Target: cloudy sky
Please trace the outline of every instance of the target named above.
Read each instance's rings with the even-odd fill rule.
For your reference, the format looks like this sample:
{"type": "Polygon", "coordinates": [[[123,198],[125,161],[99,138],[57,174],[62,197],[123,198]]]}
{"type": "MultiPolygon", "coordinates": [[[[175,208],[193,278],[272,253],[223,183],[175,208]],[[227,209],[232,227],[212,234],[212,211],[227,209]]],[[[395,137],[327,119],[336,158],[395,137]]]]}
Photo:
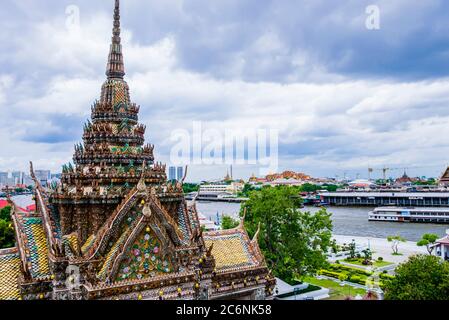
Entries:
{"type": "MultiPolygon", "coordinates": [[[[141,105],[140,121],[147,125],[146,141],[156,144],[156,158],[168,163],[174,143],[170,136],[175,129],[192,130],[193,122],[201,122],[204,128],[213,128],[219,131],[245,129],[279,129],[279,170],[290,169],[318,176],[367,176],[367,167],[392,167],[391,176],[401,175],[405,167],[411,175],[438,176],[449,161],[449,2],[444,0],[411,1],[407,0],[265,0],[122,0],[122,27],[125,63],[133,101],[141,105]],[[366,7],[374,4],[380,9],[380,30],[368,30],[366,7]]],[[[73,144],[80,141],[83,122],[90,116],[90,105],[99,97],[110,42],[113,0],[2,0],[0,15],[0,133],[2,144],[0,151],[0,170],[27,169],[29,160],[33,160],[36,168],[48,168],[59,173],[62,164],[71,161],[73,144]]],[[[226,172],[226,166],[195,165],[190,169],[189,180],[222,177],[226,172]]],[[[247,177],[259,169],[253,165],[234,166],[234,176],[247,177]]]]}

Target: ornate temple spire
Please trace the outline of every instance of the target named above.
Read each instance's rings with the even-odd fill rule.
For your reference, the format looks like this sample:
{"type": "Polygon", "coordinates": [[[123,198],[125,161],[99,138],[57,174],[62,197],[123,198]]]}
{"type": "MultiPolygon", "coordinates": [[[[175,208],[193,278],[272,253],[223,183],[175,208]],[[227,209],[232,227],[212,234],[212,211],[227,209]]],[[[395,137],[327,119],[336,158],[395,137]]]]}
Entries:
{"type": "Polygon", "coordinates": [[[123,58],[121,41],[120,32],[121,34],[120,23],[120,0],[115,0],[114,18],[113,27],[113,31],[112,42],[110,48],[106,73],[108,79],[115,79],[113,78],[123,79],[125,72],[123,58]]]}

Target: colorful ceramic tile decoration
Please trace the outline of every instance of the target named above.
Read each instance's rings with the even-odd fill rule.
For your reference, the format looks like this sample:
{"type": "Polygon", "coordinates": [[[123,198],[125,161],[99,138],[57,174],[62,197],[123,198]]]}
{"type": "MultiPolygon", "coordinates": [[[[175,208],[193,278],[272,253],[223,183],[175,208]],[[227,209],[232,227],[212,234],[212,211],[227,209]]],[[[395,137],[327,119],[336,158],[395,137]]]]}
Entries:
{"type": "Polygon", "coordinates": [[[20,294],[18,282],[18,278],[20,273],[20,263],[21,263],[19,255],[16,251],[12,253],[0,254],[0,300],[16,300],[20,298],[20,294]]]}
{"type": "Polygon", "coordinates": [[[180,207],[177,213],[178,213],[178,224],[181,231],[186,244],[188,243],[188,239],[189,233],[188,227],[186,223],[186,213],[183,209],[183,206],[180,206],[180,207]]]}
{"type": "Polygon", "coordinates": [[[125,144],[124,146],[109,146],[110,151],[114,154],[121,155],[119,154],[125,155],[140,154],[143,152],[143,148],[134,146],[130,146],[129,144],[125,144]]]}
{"type": "Polygon", "coordinates": [[[27,263],[33,278],[44,278],[50,275],[48,256],[47,239],[42,224],[42,218],[31,216],[23,216],[20,220],[22,223],[23,235],[23,240],[27,245],[26,255],[27,257],[27,263]]]}
{"type": "Polygon", "coordinates": [[[168,259],[163,257],[162,253],[161,243],[154,234],[149,226],[146,226],[140,236],[135,241],[131,247],[127,250],[126,257],[120,265],[117,280],[138,280],[158,275],[172,272],[173,268],[171,263],[168,259]]]}
{"type": "Polygon", "coordinates": [[[93,234],[89,236],[89,237],[86,241],[81,248],[82,253],[84,254],[90,249],[94,242],[95,238],[95,234],[93,234]]]}
{"type": "Polygon", "coordinates": [[[206,247],[213,245],[212,253],[215,257],[216,267],[218,270],[230,268],[235,268],[254,265],[255,263],[247,241],[245,241],[241,232],[235,232],[234,234],[213,236],[205,236],[206,247]]]}
{"type": "Polygon", "coordinates": [[[113,105],[115,110],[118,111],[122,112],[126,111],[128,107],[127,94],[127,88],[126,84],[122,81],[113,81],[113,105]]]}
{"type": "Polygon", "coordinates": [[[238,228],[210,233],[202,232],[195,203],[189,205],[183,195],[182,180],[175,184],[167,180],[166,165],[154,160],[154,146],[145,142],[145,126],[139,123],[140,106],[131,102],[128,85],[124,78],[125,72],[121,41],[120,2],[115,0],[112,38],[106,71],[107,78],[101,88],[100,98],[91,105],[91,117],[84,126],[83,141],[75,145],[72,163],[62,167],[61,183],[43,186],[37,178],[31,162],[29,171],[35,185],[36,212],[26,213],[12,203],[14,213],[12,217],[17,239],[16,248],[0,251],[0,299],[39,299],[72,300],[113,299],[219,299],[240,297],[246,299],[271,297],[275,282],[255,242],[250,240],[242,224],[238,228]],[[73,287],[74,271],[79,272],[80,283],[73,287]]]}
{"type": "Polygon", "coordinates": [[[98,274],[98,278],[103,280],[107,278],[108,274],[108,272],[112,266],[112,264],[114,261],[116,257],[120,252],[120,248],[123,246],[130,235],[132,231],[132,227],[126,227],[124,231],[123,231],[121,235],[115,243],[111,243],[111,247],[108,252],[105,258],[105,261],[103,265],[98,274]]]}

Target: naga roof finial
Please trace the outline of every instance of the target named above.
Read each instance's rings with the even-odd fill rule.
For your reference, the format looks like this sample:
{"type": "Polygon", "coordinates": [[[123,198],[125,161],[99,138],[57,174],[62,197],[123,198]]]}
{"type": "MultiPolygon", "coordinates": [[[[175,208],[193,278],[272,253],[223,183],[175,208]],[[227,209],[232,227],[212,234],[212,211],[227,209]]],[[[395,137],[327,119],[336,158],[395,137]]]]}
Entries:
{"type": "Polygon", "coordinates": [[[123,79],[125,74],[123,58],[121,42],[121,38],[120,36],[121,32],[120,25],[121,27],[120,18],[120,0],[115,0],[114,18],[113,27],[112,43],[111,43],[109,56],[108,61],[106,74],[109,79],[123,79]]]}
{"type": "Polygon", "coordinates": [[[35,180],[35,176],[34,169],[32,161],[30,161],[30,175],[33,180],[35,180]]]}
{"type": "Polygon", "coordinates": [[[258,241],[258,237],[261,230],[261,222],[259,222],[257,231],[256,232],[252,240],[253,244],[254,243],[258,241]]]}
{"type": "Polygon", "coordinates": [[[188,165],[185,166],[184,176],[182,178],[181,183],[183,184],[187,176],[188,170],[188,165]]]}
{"type": "Polygon", "coordinates": [[[240,221],[238,228],[242,230],[244,229],[244,224],[246,216],[247,210],[246,206],[244,209],[243,215],[240,221]]]}

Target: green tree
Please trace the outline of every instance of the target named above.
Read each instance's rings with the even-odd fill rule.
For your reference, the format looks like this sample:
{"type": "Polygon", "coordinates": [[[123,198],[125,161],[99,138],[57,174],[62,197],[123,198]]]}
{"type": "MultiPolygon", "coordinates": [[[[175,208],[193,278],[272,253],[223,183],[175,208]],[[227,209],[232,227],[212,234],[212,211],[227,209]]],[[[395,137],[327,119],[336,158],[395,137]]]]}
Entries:
{"type": "Polygon", "coordinates": [[[260,222],[259,244],[269,266],[273,271],[274,275],[290,283],[297,279],[314,273],[327,265],[326,254],[331,244],[332,223],[330,214],[324,208],[314,214],[300,211],[301,199],[297,194],[297,190],[285,186],[276,188],[263,188],[259,191],[250,193],[249,198],[242,207],[242,213],[246,209],[245,225],[250,235],[254,235],[260,222]]]}
{"type": "Polygon", "coordinates": [[[300,186],[300,191],[303,192],[315,192],[321,188],[319,186],[308,183],[306,183],[300,186]]]}
{"type": "Polygon", "coordinates": [[[444,261],[437,257],[428,255],[417,255],[409,258],[408,262],[399,265],[395,272],[395,277],[384,282],[385,300],[447,300],[449,296],[449,263],[444,261]]]}
{"type": "Polygon", "coordinates": [[[240,222],[237,220],[236,220],[229,216],[223,216],[221,224],[221,226],[223,230],[232,229],[238,226],[240,222]]]}
{"type": "Polygon", "coordinates": [[[335,239],[333,240],[332,240],[330,245],[331,247],[331,251],[335,254],[337,254],[338,253],[340,248],[339,247],[335,239]]]}
{"type": "Polygon", "coordinates": [[[339,186],[331,184],[327,185],[328,184],[324,185],[324,189],[326,189],[330,192],[334,192],[337,191],[338,187],[339,186]]]}
{"type": "Polygon", "coordinates": [[[368,248],[362,251],[363,255],[363,263],[364,265],[368,265],[372,264],[372,251],[368,248]]]}
{"type": "Polygon", "coordinates": [[[185,194],[193,192],[197,192],[199,190],[199,186],[198,184],[188,183],[184,183],[183,186],[183,191],[185,194]]]}
{"type": "Polygon", "coordinates": [[[11,222],[11,206],[6,206],[0,210],[0,220],[3,220],[7,222],[11,222]]]}
{"type": "Polygon", "coordinates": [[[432,253],[434,248],[433,246],[438,238],[438,235],[434,234],[424,234],[421,239],[417,243],[418,246],[426,246],[426,248],[430,256],[432,253]]]}
{"type": "Polygon", "coordinates": [[[356,244],[354,240],[352,240],[352,241],[348,246],[349,251],[349,255],[350,259],[355,259],[356,257],[356,244]]]}
{"type": "Polygon", "coordinates": [[[14,234],[14,230],[11,222],[3,220],[0,220],[0,249],[9,248],[14,246],[15,242],[14,234]]]}
{"type": "Polygon", "coordinates": [[[400,243],[401,242],[405,242],[406,240],[402,237],[398,235],[394,236],[388,236],[387,238],[388,242],[391,242],[392,244],[393,255],[400,255],[398,247],[400,243]]]}
{"type": "Polygon", "coordinates": [[[250,192],[255,190],[254,186],[253,186],[249,184],[245,184],[242,190],[239,194],[239,196],[246,197],[248,197],[250,192]]]}
{"type": "Polygon", "coordinates": [[[435,178],[429,178],[429,179],[422,181],[417,181],[412,184],[414,185],[436,185],[438,184],[435,178]]]}

